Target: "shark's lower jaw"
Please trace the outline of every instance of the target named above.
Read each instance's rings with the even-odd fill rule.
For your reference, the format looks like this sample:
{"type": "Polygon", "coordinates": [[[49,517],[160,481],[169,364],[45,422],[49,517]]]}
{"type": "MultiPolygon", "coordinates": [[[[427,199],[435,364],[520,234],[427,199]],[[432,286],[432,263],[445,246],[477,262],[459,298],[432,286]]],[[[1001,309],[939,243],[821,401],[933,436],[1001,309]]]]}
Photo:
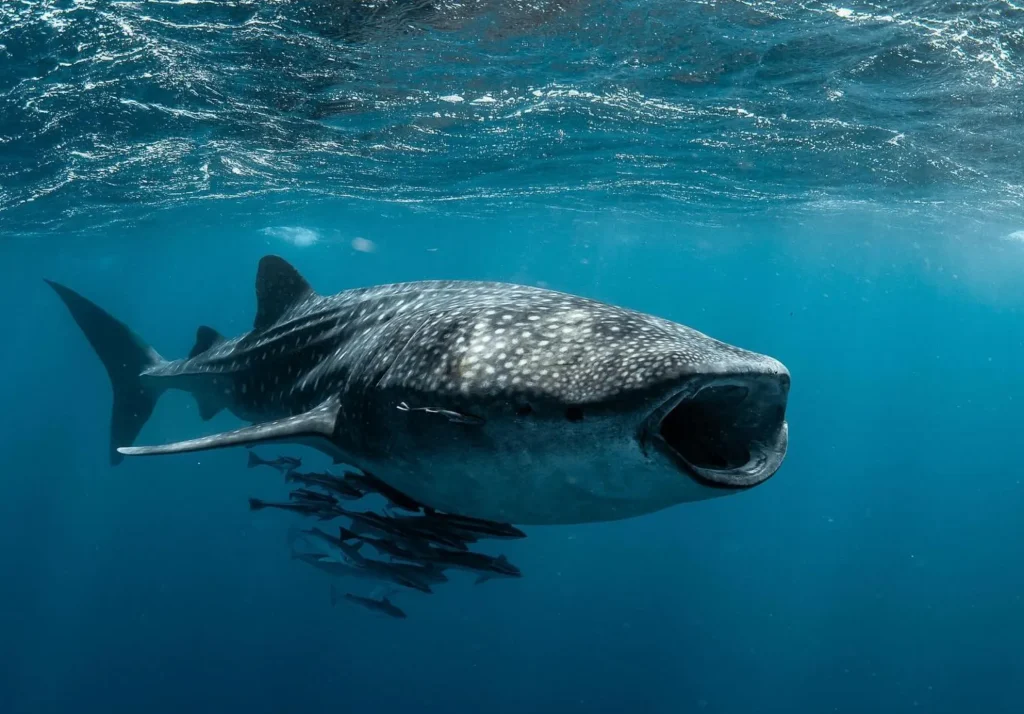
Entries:
{"type": "Polygon", "coordinates": [[[788,445],[788,427],[785,416],[789,385],[788,374],[757,374],[696,377],[651,415],[645,428],[654,444],[686,473],[705,486],[730,489],[750,488],[768,479],[778,470],[785,456],[788,445]]]}

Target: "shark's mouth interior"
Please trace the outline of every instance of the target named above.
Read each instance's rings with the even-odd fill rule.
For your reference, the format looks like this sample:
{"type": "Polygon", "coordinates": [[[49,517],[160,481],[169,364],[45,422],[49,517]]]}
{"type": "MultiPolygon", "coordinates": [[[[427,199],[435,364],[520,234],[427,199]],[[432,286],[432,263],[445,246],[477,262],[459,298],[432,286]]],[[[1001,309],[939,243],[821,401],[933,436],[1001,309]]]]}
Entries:
{"type": "Polygon", "coordinates": [[[716,486],[743,488],[757,484],[771,476],[778,468],[786,452],[788,437],[785,413],[788,390],[788,376],[770,375],[753,375],[738,377],[718,378],[693,384],[669,403],[658,423],[657,433],[663,446],[700,480],[716,486]]]}

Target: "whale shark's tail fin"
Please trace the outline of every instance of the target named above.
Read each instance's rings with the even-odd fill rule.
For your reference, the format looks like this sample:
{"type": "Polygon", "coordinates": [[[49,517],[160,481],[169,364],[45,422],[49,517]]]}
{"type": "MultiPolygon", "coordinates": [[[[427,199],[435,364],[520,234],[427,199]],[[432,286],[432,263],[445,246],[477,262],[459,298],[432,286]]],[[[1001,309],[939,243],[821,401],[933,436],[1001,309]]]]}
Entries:
{"type": "Polygon", "coordinates": [[[165,361],[126,325],[89,300],[63,285],[47,280],[65,304],[107,370],[113,388],[113,408],[110,431],[110,460],[113,465],[119,464],[124,458],[116,448],[133,444],[152,412],[163,388],[143,381],[141,377],[143,371],[165,361]]]}

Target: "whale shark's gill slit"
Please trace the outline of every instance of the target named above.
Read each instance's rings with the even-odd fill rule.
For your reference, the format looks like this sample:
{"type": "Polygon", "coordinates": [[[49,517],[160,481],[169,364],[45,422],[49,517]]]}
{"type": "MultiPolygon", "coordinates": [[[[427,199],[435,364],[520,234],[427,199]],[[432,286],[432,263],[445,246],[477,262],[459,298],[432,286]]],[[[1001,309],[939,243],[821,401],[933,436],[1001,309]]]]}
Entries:
{"type": "MultiPolygon", "coordinates": [[[[386,364],[383,365],[374,376],[372,383],[375,389],[380,387],[388,375],[397,364],[401,364],[403,359],[407,356],[407,351],[416,347],[417,343],[417,339],[426,328],[431,321],[429,316],[413,330],[411,335],[404,341],[391,360],[385,360],[386,364]]],[[[421,364],[417,366],[421,372],[425,366],[421,364]]]]}

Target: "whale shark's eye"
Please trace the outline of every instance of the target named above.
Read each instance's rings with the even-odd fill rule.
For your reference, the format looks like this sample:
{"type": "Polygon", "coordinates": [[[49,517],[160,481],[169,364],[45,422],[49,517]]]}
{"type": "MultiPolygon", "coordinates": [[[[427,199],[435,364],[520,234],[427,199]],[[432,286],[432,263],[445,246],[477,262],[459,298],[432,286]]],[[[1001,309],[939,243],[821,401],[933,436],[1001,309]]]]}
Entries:
{"type": "Polygon", "coordinates": [[[584,416],[582,408],[574,406],[566,409],[565,415],[567,420],[571,422],[580,422],[583,420],[584,416]]]}
{"type": "Polygon", "coordinates": [[[533,411],[532,407],[528,404],[522,404],[517,406],[515,412],[516,416],[523,417],[529,416],[533,411]]]}

